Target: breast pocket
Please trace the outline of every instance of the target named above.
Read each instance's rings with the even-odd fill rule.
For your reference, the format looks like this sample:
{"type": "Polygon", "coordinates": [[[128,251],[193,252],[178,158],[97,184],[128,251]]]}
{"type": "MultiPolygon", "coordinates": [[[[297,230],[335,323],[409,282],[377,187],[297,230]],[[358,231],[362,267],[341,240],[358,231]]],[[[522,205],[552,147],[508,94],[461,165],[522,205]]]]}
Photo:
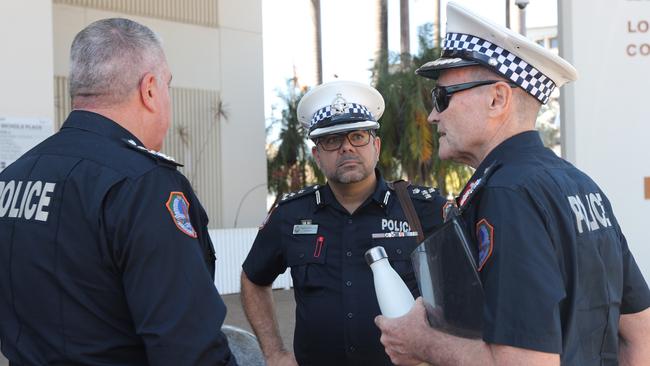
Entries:
{"type": "Polygon", "coordinates": [[[410,255],[417,245],[416,237],[399,237],[395,238],[389,238],[373,239],[373,246],[380,246],[384,247],[391,265],[404,281],[415,297],[419,296],[419,292],[415,275],[411,260],[410,255]]]}
{"type": "Polygon", "coordinates": [[[287,248],[287,264],[291,269],[291,273],[294,289],[299,296],[313,297],[322,295],[327,287],[327,282],[332,282],[328,275],[326,265],[327,244],[322,235],[309,235],[295,238],[287,248]]]}

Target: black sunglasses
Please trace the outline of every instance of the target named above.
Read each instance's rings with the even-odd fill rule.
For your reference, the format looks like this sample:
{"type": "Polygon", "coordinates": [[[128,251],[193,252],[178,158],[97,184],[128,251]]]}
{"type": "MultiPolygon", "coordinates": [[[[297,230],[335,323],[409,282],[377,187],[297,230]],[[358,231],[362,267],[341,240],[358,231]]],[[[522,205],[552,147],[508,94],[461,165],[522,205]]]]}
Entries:
{"type": "Polygon", "coordinates": [[[452,95],[455,93],[466,90],[481,86],[494,84],[500,82],[505,82],[512,87],[517,87],[518,85],[511,81],[501,80],[483,80],[481,81],[476,81],[446,86],[437,86],[431,90],[434,107],[438,113],[443,112],[448,107],[452,95]]]}

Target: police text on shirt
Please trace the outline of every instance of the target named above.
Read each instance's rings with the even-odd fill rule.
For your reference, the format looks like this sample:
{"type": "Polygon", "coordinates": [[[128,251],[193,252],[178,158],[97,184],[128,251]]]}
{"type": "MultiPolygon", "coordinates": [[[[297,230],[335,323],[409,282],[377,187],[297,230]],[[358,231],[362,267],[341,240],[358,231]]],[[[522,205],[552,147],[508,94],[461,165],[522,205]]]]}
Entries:
{"type": "Polygon", "coordinates": [[[382,219],[382,230],[386,230],[387,229],[391,231],[402,232],[409,232],[410,230],[410,226],[409,228],[408,222],[394,219],[384,219],[386,218],[382,219]]]}
{"type": "Polygon", "coordinates": [[[584,205],[580,195],[570,196],[567,197],[574,214],[576,221],[576,225],[579,233],[583,233],[583,220],[588,231],[594,231],[600,229],[601,226],[606,228],[612,226],[611,222],[607,216],[600,193],[589,193],[584,195],[587,205],[584,205]]]}
{"type": "Polygon", "coordinates": [[[39,221],[47,221],[49,214],[47,210],[50,203],[51,198],[50,194],[54,191],[56,183],[37,181],[26,181],[28,182],[10,180],[9,182],[0,181],[0,218],[8,217],[11,218],[23,218],[27,220],[33,219],[39,221]]]}

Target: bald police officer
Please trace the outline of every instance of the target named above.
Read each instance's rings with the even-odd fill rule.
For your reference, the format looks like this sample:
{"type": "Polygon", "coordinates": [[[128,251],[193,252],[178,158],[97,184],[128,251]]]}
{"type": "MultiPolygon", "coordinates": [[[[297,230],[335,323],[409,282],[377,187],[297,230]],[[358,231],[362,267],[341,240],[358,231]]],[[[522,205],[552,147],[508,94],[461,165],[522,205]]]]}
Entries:
{"type": "Polygon", "coordinates": [[[382,331],[382,342],[394,363],[408,365],[424,360],[437,365],[611,365],[647,365],[650,359],[650,292],[634,260],[604,192],[586,175],[544,147],[538,133],[534,131],[536,116],[542,103],[546,103],[554,88],[577,78],[576,70],[566,61],[518,34],[488,21],[450,2],[447,8],[447,32],[441,58],[423,65],[417,74],[439,81],[432,94],[435,107],[428,119],[438,126],[440,137],[439,157],[472,165],[476,172],[459,198],[458,203],[476,250],[477,267],[485,294],[485,302],[481,309],[483,321],[482,340],[472,340],[455,337],[428,327],[421,299],[409,314],[399,319],[378,318],[377,323],[382,331]]]}
{"type": "MultiPolygon", "coordinates": [[[[364,254],[370,247],[383,245],[393,266],[415,293],[418,289],[408,255],[417,246],[416,231],[411,229],[403,209],[395,193],[376,169],[381,143],[376,133],[384,106],[383,98],[376,90],[364,84],[347,81],[335,81],[318,86],[305,95],[299,103],[297,113],[315,144],[311,152],[329,182],[324,186],[308,187],[286,195],[260,230],[243,265],[242,280],[242,301],[249,320],[258,337],[268,365],[336,365],[392,365],[379,341],[379,332],[372,320],[379,312],[371,271],[364,259],[364,254]],[[271,291],[271,283],[290,266],[297,305],[293,352],[285,350],[278,332],[271,291]]],[[[446,202],[433,188],[411,186],[408,190],[426,235],[441,224],[442,205],[446,202]]]]}
{"type": "Polygon", "coordinates": [[[214,285],[214,253],[207,229],[208,219],[188,181],[177,169],[178,163],[158,152],[170,123],[170,72],[158,37],[147,27],[126,19],[104,19],[91,24],[74,37],[71,52],[70,87],[73,109],[60,131],[28,152],[0,173],[0,337],[3,353],[13,365],[236,365],[221,329],[226,309],[214,285]]]}

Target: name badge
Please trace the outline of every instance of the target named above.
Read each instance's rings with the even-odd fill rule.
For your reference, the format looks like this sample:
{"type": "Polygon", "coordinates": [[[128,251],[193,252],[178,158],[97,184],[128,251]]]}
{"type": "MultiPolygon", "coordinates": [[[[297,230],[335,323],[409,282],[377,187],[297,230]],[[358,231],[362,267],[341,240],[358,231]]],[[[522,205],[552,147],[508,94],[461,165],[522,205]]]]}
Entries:
{"type": "Polygon", "coordinates": [[[298,225],[294,225],[293,228],[293,234],[296,235],[316,234],[318,230],[318,225],[316,224],[300,224],[298,225]]]}
{"type": "Polygon", "coordinates": [[[408,232],[396,232],[376,233],[372,233],[372,238],[375,239],[391,238],[410,237],[414,237],[418,235],[418,231],[410,231],[408,232]]]}

